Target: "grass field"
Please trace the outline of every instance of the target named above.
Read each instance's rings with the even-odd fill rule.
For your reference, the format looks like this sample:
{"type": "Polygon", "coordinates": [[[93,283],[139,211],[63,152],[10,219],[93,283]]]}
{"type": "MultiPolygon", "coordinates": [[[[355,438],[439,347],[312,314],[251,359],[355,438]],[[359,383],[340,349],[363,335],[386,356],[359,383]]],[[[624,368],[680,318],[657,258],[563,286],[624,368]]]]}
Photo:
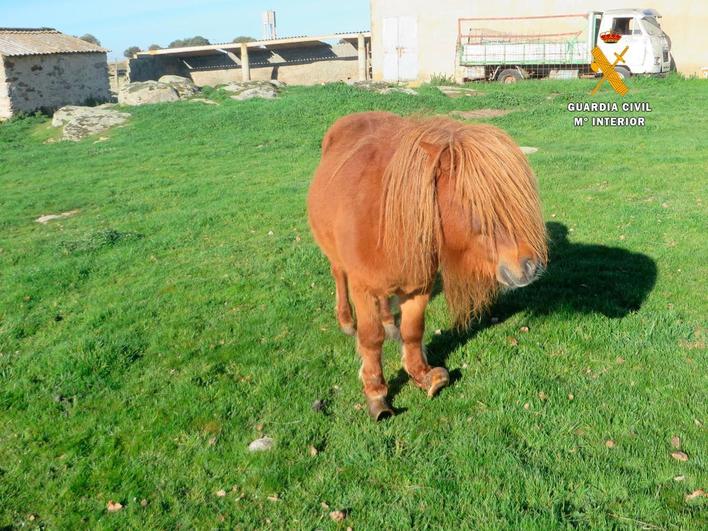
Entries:
{"type": "Polygon", "coordinates": [[[481,85],[484,95],[450,100],[428,85],[417,96],[372,94],[342,85],[288,89],[277,101],[234,102],[213,91],[218,107],[185,102],[133,108],[129,126],[110,131],[108,142],[44,143],[52,134],[45,118],[27,118],[0,125],[0,529],[159,528],[471,528],[480,529],[627,528],[698,529],[707,525],[708,498],[695,491],[708,489],[706,335],[706,185],[708,142],[705,81],[673,79],[632,81],[629,101],[649,101],[646,128],[573,127],[568,101],[621,101],[606,89],[601,98],[589,98],[592,82],[529,82],[511,86],[481,85]],[[465,334],[451,331],[442,295],[435,299],[428,312],[426,340],[431,360],[448,366],[453,385],[432,401],[401,377],[397,345],[385,344],[385,370],[398,416],[373,424],[364,410],[353,339],[339,334],[333,314],[333,286],[326,263],[308,232],[304,200],[324,132],[336,118],[354,111],[381,109],[406,114],[431,114],[482,108],[507,109],[513,113],[491,120],[524,145],[540,148],[530,159],[537,174],[553,244],[549,271],[537,284],[507,296],[465,334]],[[248,443],[265,434],[276,441],[270,452],[248,453],[248,443]],[[41,225],[34,221],[39,215],[76,209],[77,216],[41,225]],[[689,459],[673,458],[673,439],[689,459]],[[329,519],[335,509],[347,514],[340,524],[329,519]],[[123,509],[109,513],[108,501],[119,502],[123,509]],[[318,399],[326,402],[320,413],[310,407],[318,399]]]}

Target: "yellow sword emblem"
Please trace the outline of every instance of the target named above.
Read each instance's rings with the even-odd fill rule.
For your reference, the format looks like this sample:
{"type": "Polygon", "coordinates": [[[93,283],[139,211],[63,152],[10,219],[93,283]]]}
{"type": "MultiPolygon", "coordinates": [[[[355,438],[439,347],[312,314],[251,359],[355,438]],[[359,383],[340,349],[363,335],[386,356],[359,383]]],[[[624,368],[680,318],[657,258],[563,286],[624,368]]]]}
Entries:
{"type": "Polygon", "coordinates": [[[599,47],[595,47],[592,51],[592,55],[594,60],[591,64],[591,69],[595,72],[602,71],[602,78],[597,84],[591,92],[591,95],[595,95],[606,79],[616,92],[623,96],[630,90],[624,83],[621,76],[616,72],[614,68],[619,61],[626,63],[623,57],[629,48],[626,45],[620,54],[615,53],[616,60],[611,64],[599,47]]]}

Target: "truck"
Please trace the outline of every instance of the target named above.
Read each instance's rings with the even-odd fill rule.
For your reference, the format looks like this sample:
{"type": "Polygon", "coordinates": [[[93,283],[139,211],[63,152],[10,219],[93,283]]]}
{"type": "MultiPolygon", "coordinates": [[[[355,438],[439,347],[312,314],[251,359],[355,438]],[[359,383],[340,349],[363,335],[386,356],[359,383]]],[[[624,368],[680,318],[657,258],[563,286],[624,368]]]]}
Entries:
{"type": "Polygon", "coordinates": [[[598,75],[592,68],[592,50],[598,46],[610,63],[616,63],[615,70],[622,79],[635,75],[663,75],[676,68],[671,55],[671,39],[661,28],[659,21],[661,16],[655,9],[616,9],[575,14],[521,17],[463,18],[458,20],[457,61],[456,77],[458,82],[484,80],[511,83],[524,79],[592,77],[598,75]]]}

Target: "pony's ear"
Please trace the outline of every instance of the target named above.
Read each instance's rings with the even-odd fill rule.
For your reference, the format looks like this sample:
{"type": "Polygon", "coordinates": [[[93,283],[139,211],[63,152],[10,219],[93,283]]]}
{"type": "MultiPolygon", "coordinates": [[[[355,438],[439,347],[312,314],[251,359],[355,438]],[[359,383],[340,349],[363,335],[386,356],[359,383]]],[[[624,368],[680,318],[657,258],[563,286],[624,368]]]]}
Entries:
{"type": "Polygon", "coordinates": [[[449,173],[451,166],[451,160],[449,146],[446,144],[437,144],[421,141],[420,146],[427,154],[430,160],[438,160],[438,171],[443,174],[449,173]]]}
{"type": "Polygon", "coordinates": [[[421,140],[419,144],[421,149],[426,152],[431,160],[436,160],[440,154],[446,146],[432,143],[421,140]]]}

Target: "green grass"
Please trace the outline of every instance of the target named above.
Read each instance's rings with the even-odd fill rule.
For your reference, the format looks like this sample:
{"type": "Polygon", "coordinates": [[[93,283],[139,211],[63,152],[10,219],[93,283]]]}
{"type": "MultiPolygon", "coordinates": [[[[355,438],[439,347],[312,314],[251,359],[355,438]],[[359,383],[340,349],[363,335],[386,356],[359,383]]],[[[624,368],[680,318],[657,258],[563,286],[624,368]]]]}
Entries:
{"type": "Polygon", "coordinates": [[[706,419],[706,189],[708,129],[705,81],[673,79],[632,81],[628,100],[652,103],[645,128],[573,128],[568,101],[621,101],[605,88],[600,98],[589,98],[593,81],[520,83],[516,86],[480,85],[484,95],[450,100],[428,85],[417,96],[372,94],[342,85],[287,89],[279,101],[220,101],[220,106],[180,103],[133,108],[129,125],[109,132],[109,141],[43,144],[51,135],[44,118],[29,118],[0,125],[0,528],[323,528],[654,528],[697,529],[706,525],[707,498],[684,499],[693,490],[708,489],[706,419]],[[539,177],[545,215],[554,241],[549,271],[539,283],[504,297],[484,320],[464,335],[451,331],[442,295],[436,298],[428,311],[426,340],[431,358],[452,370],[454,384],[432,401],[401,377],[397,346],[385,345],[385,369],[399,416],[375,425],[364,412],[353,340],[339,334],[333,314],[333,282],[306,225],[305,198],[324,132],[336,118],[354,111],[381,109],[406,114],[430,114],[477,108],[502,108],[516,111],[491,121],[508,131],[521,144],[540,148],[530,159],[539,177]],[[277,441],[270,453],[250,454],[246,445],[263,433],[277,441]],[[75,217],[42,225],[33,222],[38,215],[81,209],[75,217]],[[671,436],[679,436],[688,462],[672,459],[671,436]],[[331,522],[328,512],[346,510],[345,522],[331,522]],[[106,512],[109,499],[125,505],[120,512],[106,512]],[[326,400],[324,413],[310,409],[315,399],[326,400]]]}

